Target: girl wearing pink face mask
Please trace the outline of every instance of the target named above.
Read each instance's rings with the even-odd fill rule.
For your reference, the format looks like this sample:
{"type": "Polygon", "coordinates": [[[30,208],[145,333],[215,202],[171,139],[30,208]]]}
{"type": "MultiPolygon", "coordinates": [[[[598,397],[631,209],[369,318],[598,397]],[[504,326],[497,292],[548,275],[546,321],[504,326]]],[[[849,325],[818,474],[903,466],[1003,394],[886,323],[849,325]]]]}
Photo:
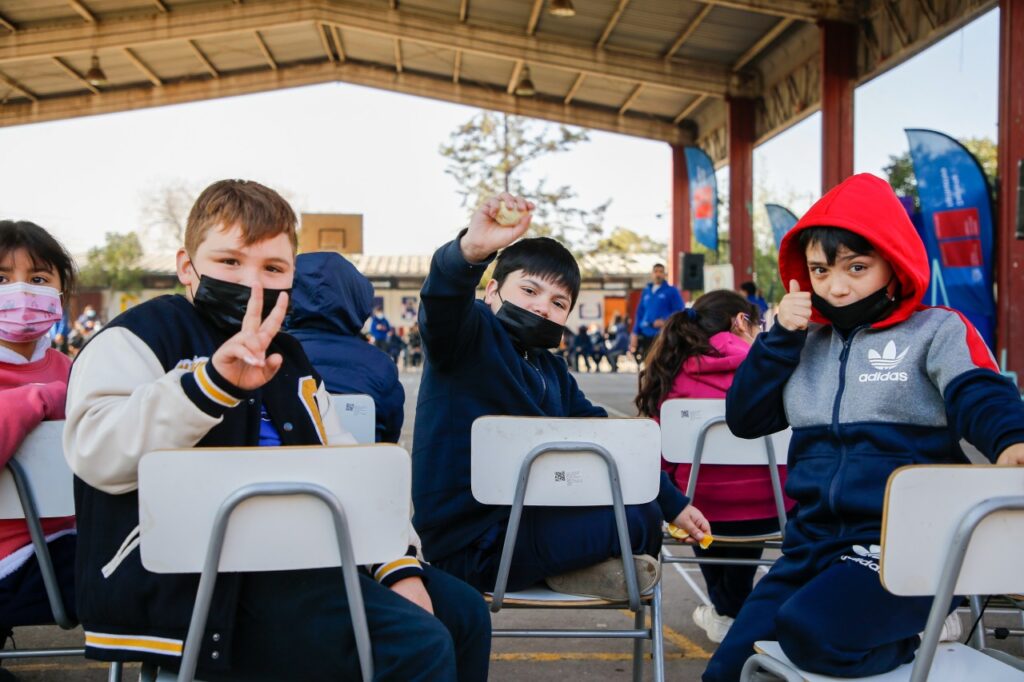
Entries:
{"type": "MultiPolygon", "coordinates": [[[[703,295],[689,308],[672,315],[656,338],[639,378],[639,392],[635,402],[641,415],[659,419],[662,402],[674,398],[725,398],[737,369],[748,353],[752,342],[760,331],[761,314],[759,307],[734,291],[718,290],[703,295]]],[[[778,525],[768,469],[764,466],[725,466],[707,465],[701,467],[693,503],[705,513],[715,535],[754,535],[778,531],[778,525]]],[[[743,603],[752,590],[756,566],[700,564],[712,604],[698,606],[692,616],[713,642],[721,642],[743,603]]],[[[716,544],[707,549],[693,548],[697,555],[715,558],[760,558],[761,550],[716,544]]],[[[662,466],[680,489],[686,490],[691,467],[663,461],[662,466]]],[[[780,471],[781,483],[785,483],[785,467],[780,471]]],[[[787,499],[786,506],[790,510],[794,503],[787,499]]]]}
{"type": "MultiPolygon", "coordinates": [[[[50,347],[49,329],[60,320],[74,280],[74,265],[65,248],[42,228],[30,222],[0,221],[0,466],[4,466],[15,453],[26,436],[43,420],[62,420],[71,360],[50,347]]],[[[0,520],[0,647],[4,644],[12,626],[50,623],[52,618],[26,524],[23,520],[0,520]]],[[[73,569],[75,550],[74,517],[43,519],[43,526],[68,613],[74,615],[73,569]]],[[[0,681],[14,678],[0,668],[0,681]]]]}

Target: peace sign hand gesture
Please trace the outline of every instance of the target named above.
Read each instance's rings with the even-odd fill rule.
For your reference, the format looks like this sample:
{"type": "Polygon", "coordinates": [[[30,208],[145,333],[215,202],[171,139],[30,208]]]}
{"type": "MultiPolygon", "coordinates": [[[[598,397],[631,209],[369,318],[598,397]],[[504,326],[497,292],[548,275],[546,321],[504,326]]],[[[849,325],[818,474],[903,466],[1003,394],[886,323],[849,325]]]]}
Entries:
{"type": "Polygon", "coordinates": [[[258,284],[253,285],[240,331],[221,345],[213,355],[211,362],[218,373],[228,382],[239,389],[250,391],[262,386],[271,380],[281,366],[283,359],[279,353],[266,356],[267,349],[279,330],[286,314],[288,302],[288,293],[281,293],[273,309],[265,320],[261,320],[263,305],[263,288],[258,284]]]}
{"type": "Polygon", "coordinates": [[[513,242],[524,234],[529,227],[535,205],[521,197],[516,197],[508,193],[502,193],[497,196],[487,199],[477,210],[471,218],[467,233],[460,239],[460,250],[469,263],[480,263],[487,259],[490,255],[513,242]],[[523,214],[513,226],[504,226],[497,222],[501,201],[509,208],[523,214]]]}

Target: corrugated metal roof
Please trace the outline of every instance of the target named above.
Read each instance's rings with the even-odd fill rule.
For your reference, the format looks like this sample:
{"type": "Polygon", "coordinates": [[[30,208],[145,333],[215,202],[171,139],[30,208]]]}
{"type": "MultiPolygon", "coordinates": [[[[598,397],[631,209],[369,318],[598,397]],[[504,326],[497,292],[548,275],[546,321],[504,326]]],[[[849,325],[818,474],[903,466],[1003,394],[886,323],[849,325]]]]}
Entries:
{"type": "MultiPolygon", "coordinates": [[[[338,80],[673,142],[690,143],[699,121],[703,139],[724,125],[723,96],[762,97],[804,62],[805,54],[788,55],[784,46],[817,37],[816,21],[822,18],[872,24],[874,32],[889,30],[875,0],[621,0],[575,0],[576,16],[562,19],[546,12],[547,0],[398,0],[394,11],[382,0],[345,1],[305,0],[249,0],[237,3],[209,0],[78,0],[79,12],[68,0],[0,0],[0,125],[10,125],[284,87],[338,80]],[[506,94],[517,61],[528,66],[538,94],[530,99],[506,94]],[[95,54],[109,81],[93,92],[82,81],[95,54]],[[797,20],[778,36],[773,30],[786,14],[797,20]],[[766,37],[775,36],[753,56],[746,53],[766,37]],[[698,107],[687,109],[695,94],[707,95],[698,107]],[[622,106],[639,85],[642,91],[623,112],[622,106]],[[58,57],[76,73],[69,73],[53,60],[58,57]],[[396,43],[400,52],[401,74],[397,74],[396,43]],[[273,63],[265,55],[258,38],[264,41],[273,63]],[[583,74],[582,88],[571,90],[583,74]]],[[[988,0],[932,8],[928,23],[922,17],[920,0],[884,0],[897,5],[913,35],[903,51],[909,54],[961,23],[964,15],[978,15],[996,2],[988,0]]],[[[869,51],[858,52],[864,69],[890,67],[873,63],[869,51]]]]}

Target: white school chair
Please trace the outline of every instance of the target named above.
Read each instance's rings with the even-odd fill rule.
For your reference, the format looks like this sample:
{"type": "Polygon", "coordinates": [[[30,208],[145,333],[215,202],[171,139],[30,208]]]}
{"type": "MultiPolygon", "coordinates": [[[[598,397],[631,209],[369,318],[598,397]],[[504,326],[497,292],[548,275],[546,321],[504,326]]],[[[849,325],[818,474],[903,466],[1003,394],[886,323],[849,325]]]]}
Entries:
{"type": "MultiPolygon", "coordinates": [[[[1021,682],[1024,678],[1024,661],[999,651],[979,651],[959,643],[937,642],[954,594],[997,594],[1024,591],[1024,544],[1019,541],[1024,535],[1024,467],[997,467],[989,465],[922,465],[899,468],[889,479],[885,499],[879,576],[885,588],[893,594],[907,596],[934,596],[933,603],[915,660],[883,675],[859,679],[874,682],[962,682],[967,679],[988,682],[1021,682]]],[[[832,682],[840,679],[800,671],[787,659],[777,642],[757,641],[754,654],[744,665],[741,681],[764,679],[762,670],[788,681],[832,682]]]]}
{"type": "Polygon", "coordinates": [[[330,394],[331,404],[339,418],[343,427],[354,436],[358,444],[372,444],[376,442],[375,403],[369,395],[361,394],[330,394]]]}
{"type": "Polygon", "coordinates": [[[162,672],[159,680],[192,681],[218,572],[251,572],[306,569],[341,566],[341,575],[348,596],[363,680],[374,677],[370,641],[356,566],[384,562],[402,555],[407,549],[410,510],[411,466],[408,453],[397,445],[162,450],[144,455],[139,464],[140,545],[142,566],[155,573],[202,573],[178,677],[162,672]],[[188,504],[183,504],[183,491],[188,491],[188,504]]]}
{"type": "MultiPolygon", "coordinates": [[[[661,410],[662,454],[668,462],[692,465],[685,494],[693,500],[701,465],[757,465],[767,467],[770,475],[774,502],[780,530],[776,532],[753,536],[726,536],[712,531],[715,543],[727,543],[740,546],[780,547],[787,519],[778,468],[786,463],[791,433],[790,428],[758,439],[744,439],[733,435],[725,422],[725,401],[721,399],[674,399],[663,402],[661,410]]],[[[769,559],[719,559],[708,557],[682,557],[663,555],[663,561],[667,563],[749,565],[771,566],[774,562],[769,559]]]]}
{"type": "MultiPolygon", "coordinates": [[[[35,555],[39,564],[54,622],[65,630],[75,628],[78,624],[67,614],[41,523],[41,518],[56,518],[74,515],[73,476],[63,455],[62,436],[64,421],[48,421],[40,424],[27,436],[16,453],[0,473],[0,519],[25,519],[35,555]]],[[[0,659],[31,658],[54,656],[84,656],[84,648],[52,648],[31,650],[21,649],[0,651],[0,659]]]]}
{"type": "Polygon", "coordinates": [[[471,485],[474,498],[483,504],[512,506],[494,590],[489,597],[492,613],[504,608],[629,608],[635,615],[633,630],[588,629],[492,630],[493,637],[622,638],[634,640],[633,664],[634,680],[641,680],[643,665],[643,640],[651,640],[654,680],[664,681],[664,651],[661,583],[649,595],[639,593],[625,513],[625,505],[648,503],[657,497],[660,480],[660,441],[657,424],[649,419],[573,419],[516,417],[480,417],[473,423],[471,439],[471,485]],[[611,506],[614,511],[629,595],[625,602],[586,598],[555,592],[542,585],[523,592],[505,593],[522,511],[524,506],[611,506]],[[651,609],[651,628],[645,628],[645,607],[651,609]]]}

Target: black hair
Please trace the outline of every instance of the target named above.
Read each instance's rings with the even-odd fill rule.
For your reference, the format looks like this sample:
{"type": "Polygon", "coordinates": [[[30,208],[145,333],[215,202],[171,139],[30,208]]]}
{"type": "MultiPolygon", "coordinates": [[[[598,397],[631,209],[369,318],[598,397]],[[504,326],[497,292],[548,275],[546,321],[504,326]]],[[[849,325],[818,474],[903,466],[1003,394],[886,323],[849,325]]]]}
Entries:
{"type": "Polygon", "coordinates": [[[743,290],[748,296],[755,296],[757,289],[755,283],[751,281],[748,281],[741,283],[739,288],[743,290]]]}
{"type": "Polygon", "coordinates": [[[844,246],[854,253],[860,255],[866,255],[876,252],[875,247],[865,238],[853,232],[842,228],[827,226],[808,227],[800,232],[798,239],[801,248],[805,254],[809,247],[816,244],[820,245],[826,257],[828,266],[834,265],[839,247],[844,246]]]}
{"type": "Polygon", "coordinates": [[[566,288],[571,294],[571,309],[575,304],[581,287],[581,276],[578,264],[570,251],[557,241],[547,237],[536,237],[521,240],[502,250],[497,257],[493,277],[499,288],[510,273],[521,270],[527,275],[532,275],[566,288]]]}
{"type": "Polygon", "coordinates": [[[664,270],[665,269],[665,265],[661,263],[656,263],[656,264],[652,266],[652,271],[655,269],[660,268],[664,270]]]}
{"type": "Polygon", "coordinates": [[[70,303],[69,299],[75,283],[76,271],[73,259],[63,245],[41,227],[31,222],[3,220],[0,223],[0,257],[19,249],[24,249],[32,261],[33,267],[42,270],[54,269],[60,278],[62,299],[64,307],[70,303]]]}
{"type": "Polygon", "coordinates": [[[731,330],[736,314],[745,314],[754,326],[760,325],[761,313],[757,305],[749,301],[738,293],[730,290],[714,290],[703,295],[696,300],[691,308],[672,314],[655,339],[645,360],[644,367],[638,374],[638,393],[634,401],[640,416],[658,416],[661,403],[668,393],[686,361],[692,357],[721,355],[710,343],[711,337],[718,333],[731,330]]]}

